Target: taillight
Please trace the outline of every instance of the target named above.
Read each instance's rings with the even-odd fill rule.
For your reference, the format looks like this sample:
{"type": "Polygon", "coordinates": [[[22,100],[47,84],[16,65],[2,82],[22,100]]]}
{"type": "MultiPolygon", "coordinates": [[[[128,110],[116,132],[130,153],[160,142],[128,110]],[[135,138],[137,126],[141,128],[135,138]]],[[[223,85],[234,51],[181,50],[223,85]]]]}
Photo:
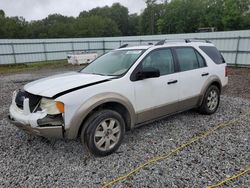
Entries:
{"type": "Polygon", "coordinates": [[[225,66],[225,77],[228,77],[228,68],[229,67],[225,66]]]}

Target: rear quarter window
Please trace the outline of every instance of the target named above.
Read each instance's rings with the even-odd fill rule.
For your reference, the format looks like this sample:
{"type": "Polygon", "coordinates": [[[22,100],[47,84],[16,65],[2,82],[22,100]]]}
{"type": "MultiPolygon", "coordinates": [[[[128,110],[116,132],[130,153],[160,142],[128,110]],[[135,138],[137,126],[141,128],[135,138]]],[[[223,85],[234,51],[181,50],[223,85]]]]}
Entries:
{"type": "Polygon", "coordinates": [[[200,46],[199,48],[209,56],[214,62],[214,63],[219,64],[225,63],[225,61],[223,57],[220,52],[215,48],[217,47],[209,46],[200,46]]]}

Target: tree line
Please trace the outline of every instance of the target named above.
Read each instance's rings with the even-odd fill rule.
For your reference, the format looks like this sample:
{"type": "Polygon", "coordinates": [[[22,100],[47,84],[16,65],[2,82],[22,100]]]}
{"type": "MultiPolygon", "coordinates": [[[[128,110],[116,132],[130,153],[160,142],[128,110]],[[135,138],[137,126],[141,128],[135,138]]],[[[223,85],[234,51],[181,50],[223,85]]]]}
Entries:
{"type": "Polygon", "coordinates": [[[210,27],[214,27],[219,31],[250,29],[250,0],[166,0],[161,3],[157,3],[156,0],[146,0],[146,7],[141,14],[129,14],[128,8],[118,3],[115,3],[111,6],[98,7],[90,10],[80,12],[79,17],[69,17],[58,14],[53,14],[41,20],[27,22],[23,17],[7,17],[2,9],[0,11],[0,38],[62,38],[85,37],[101,37],[120,36],[143,35],[161,34],[186,33],[196,32],[199,28],[210,27]]]}

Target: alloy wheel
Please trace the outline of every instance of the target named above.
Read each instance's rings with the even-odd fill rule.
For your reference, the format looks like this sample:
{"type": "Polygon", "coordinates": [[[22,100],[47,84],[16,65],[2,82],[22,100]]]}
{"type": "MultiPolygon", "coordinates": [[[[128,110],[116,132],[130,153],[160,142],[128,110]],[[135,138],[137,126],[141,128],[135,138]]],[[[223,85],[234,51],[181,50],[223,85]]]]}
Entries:
{"type": "Polygon", "coordinates": [[[114,118],[110,118],[102,121],[97,127],[95,131],[94,138],[94,142],[97,148],[102,151],[106,151],[112,149],[119,141],[121,133],[121,126],[119,122],[115,119],[114,118]]]}

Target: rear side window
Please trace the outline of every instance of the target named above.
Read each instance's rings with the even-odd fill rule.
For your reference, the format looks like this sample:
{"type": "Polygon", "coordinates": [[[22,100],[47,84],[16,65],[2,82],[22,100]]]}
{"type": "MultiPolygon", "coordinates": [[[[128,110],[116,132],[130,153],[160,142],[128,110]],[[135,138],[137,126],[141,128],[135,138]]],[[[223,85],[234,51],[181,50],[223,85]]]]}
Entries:
{"type": "Polygon", "coordinates": [[[185,71],[199,68],[199,63],[197,59],[197,55],[193,48],[189,48],[185,47],[186,48],[177,48],[175,49],[178,60],[180,66],[180,70],[183,71],[185,71]]]}
{"type": "Polygon", "coordinates": [[[199,68],[206,67],[206,63],[203,57],[196,51],[195,52],[199,63],[199,67],[201,67],[199,68]]]}
{"type": "Polygon", "coordinates": [[[200,49],[206,53],[214,62],[214,63],[219,64],[225,63],[225,61],[223,57],[220,52],[215,48],[217,47],[209,46],[200,46],[200,49]]]}

